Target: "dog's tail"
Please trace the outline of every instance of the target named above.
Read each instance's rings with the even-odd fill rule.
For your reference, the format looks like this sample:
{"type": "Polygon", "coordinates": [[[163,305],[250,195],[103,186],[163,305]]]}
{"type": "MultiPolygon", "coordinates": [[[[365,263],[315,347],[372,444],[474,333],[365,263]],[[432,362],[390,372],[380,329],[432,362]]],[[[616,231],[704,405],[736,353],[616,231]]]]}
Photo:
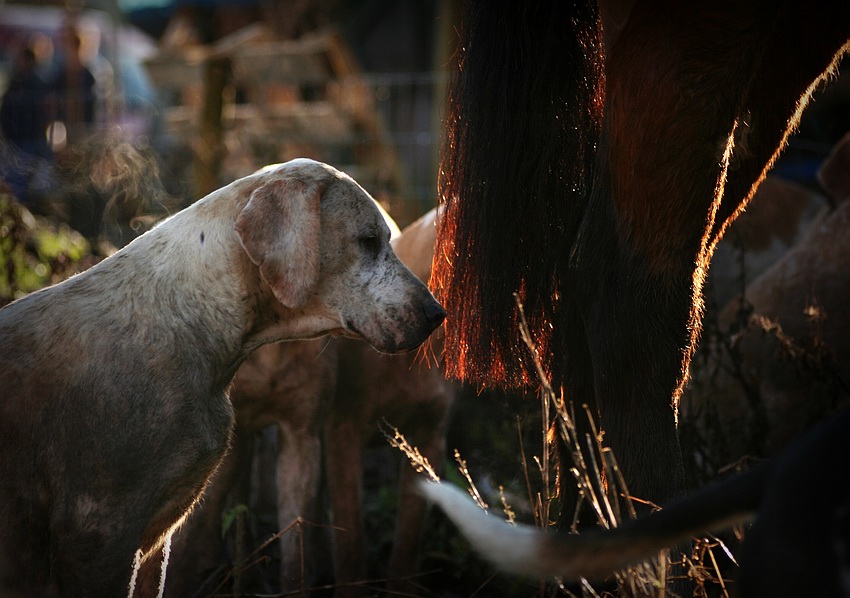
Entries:
{"type": "Polygon", "coordinates": [[[546,532],[527,525],[511,525],[499,518],[485,513],[460,489],[452,485],[424,481],[420,483],[421,490],[428,499],[438,504],[465,535],[476,550],[500,569],[517,574],[543,578],[557,577],[573,580],[581,578],[604,579],[617,571],[656,555],[661,550],[681,543],[696,535],[727,528],[751,519],[761,502],[763,491],[769,470],[766,465],[748,473],[730,478],[695,494],[662,510],[636,520],[626,522],[619,527],[607,530],[600,529],[578,535],[571,535],[561,532],[546,532]]]}

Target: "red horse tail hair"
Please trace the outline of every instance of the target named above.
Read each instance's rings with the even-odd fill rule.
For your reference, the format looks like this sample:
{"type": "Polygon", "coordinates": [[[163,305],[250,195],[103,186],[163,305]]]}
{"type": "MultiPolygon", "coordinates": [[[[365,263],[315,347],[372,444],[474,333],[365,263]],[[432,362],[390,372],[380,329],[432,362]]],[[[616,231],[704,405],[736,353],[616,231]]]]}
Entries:
{"type": "Polygon", "coordinates": [[[602,31],[596,2],[469,0],[464,11],[456,76],[450,87],[438,191],[445,211],[439,227],[431,283],[450,315],[446,324],[446,364],[450,375],[485,385],[522,386],[535,378],[531,357],[520,339],[515,292],[519,296],[545,368],[550,368],[560,335],[553,330],[566,276],[570,250],[587,203],[601,126],[604,87],[602,31]]]}

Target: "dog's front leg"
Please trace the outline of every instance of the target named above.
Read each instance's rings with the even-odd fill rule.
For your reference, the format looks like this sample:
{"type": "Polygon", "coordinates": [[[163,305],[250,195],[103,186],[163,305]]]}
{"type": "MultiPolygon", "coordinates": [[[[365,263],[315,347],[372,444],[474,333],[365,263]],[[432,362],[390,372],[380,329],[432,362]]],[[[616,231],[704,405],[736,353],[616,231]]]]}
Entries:
{"type": "Polygon", "coordinates": [[[281,434],[281,444],[277,468],[278,500],[278,520],[281,530],[290,529],[281,536],[281,579],[283,591],[296,590],[304,591],[312,582],[314,565],[309,557],[314,553],[311,540],[319,510],[319,491],[322,456],[320,433],[311,427],[302,427],[291,421],[281,421],[279,425],[281,434]]]}
{"type": "MultiPolygon", "coordinates": [[[[352,583],[365,580],[366,572],[363,522],[361,513],[362,498],[362,457],[364,442],[361,431],[364,426],[355,418],[342,417],[342,421],[333,421],[328,425],[325,438],[326,466],[333,511],[334,539],[334,562],[337,588],[335,592],[335,598],[352,598],[366,593],[352,583]]],[[[343,415],[343,410],[335,410],[334,415],[343,415]]]]}
{"type": "MultiPolygon", "coordinates": [[[[420,493],[416,490],[415,483],[423,477],[406,460],[402,463],[401,480],[399,487],[398,512],[395,527],[393,546],[388,568],[389,588],[391,592],[400,594],[408,593],[415,594],[418,589],[412,578],[418,571],[419,546],[427,507],[426,502],[420,493]]],[[[416,447],[438,474],[442,468],[445,454],[445,444],[446,412],[451,398],[445,394],[437,394],[430,405],[424,405],[415,413],[417,422],[408,441],[416,447]]],[[[435,387],[440,388],[440,382],[447,385],[446,381],[435,380],[435,387]]]]}

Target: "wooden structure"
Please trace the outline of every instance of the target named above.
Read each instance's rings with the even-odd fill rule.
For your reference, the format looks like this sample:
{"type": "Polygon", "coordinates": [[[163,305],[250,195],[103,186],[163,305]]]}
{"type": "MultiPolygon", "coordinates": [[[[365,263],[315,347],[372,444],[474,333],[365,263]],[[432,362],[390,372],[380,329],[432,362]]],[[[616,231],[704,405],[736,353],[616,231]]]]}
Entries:
{"type": "Polygon", "coordinates": [[[194,45],[172,50],[165,49],[145,63],[152,80],[168,102],[165,114],[169,133],[192,148],[194,193],[200,196],[263,165],[301,156],[329,162],[354,177],[393,214],[402,226],[419,215],[403,200],[410,192],[403,170],[382,123],[372,93],[351,53],[340,34],[332,29],[291,41],[274,40],[266,26],[255,23],[209,46],[194,45]]]}

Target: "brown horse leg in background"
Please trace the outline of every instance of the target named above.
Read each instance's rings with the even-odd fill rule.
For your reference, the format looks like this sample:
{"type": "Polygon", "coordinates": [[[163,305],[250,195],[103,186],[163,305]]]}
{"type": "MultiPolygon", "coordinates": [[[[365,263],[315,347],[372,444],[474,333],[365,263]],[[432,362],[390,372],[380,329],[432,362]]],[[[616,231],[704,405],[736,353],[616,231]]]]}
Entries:
{"type": "Polygon", "coordinates": [[[574,254],[573,266],[592,357],[595,391],[608,444],[613,447],[635,495],[662,502],[683,490],[682,469],[675,429],[676,405],[701,328],[702,284],[715,245],[725,225],[747,203],[798,121],[801,101],[816,80],[831,66],[850,36],[850,11],[845,5],[829,15],[815,13],[798,3],[723,1],[695,6],[651,1],[636,4],[622,32],[608,54],[606,111],[594,186],[574,254]],[[606,240],[597,231],[618,232],[606,240]]]}
{"type": "MultiPolygon", "coordinates": [[[[454,374],[487,384],[523,384],[529,377],[515,329],[516,315],[509,307],[511,292],[518,291],[527,305],[544,362],[556,385],[564,385],[568,396],[595,406],[633,495],[661,503],[683,491],[684,483],[676,429],[677,401],[701,327],[701,286],[714,246],[723,230],[750,198],[794,127],[810,88],[847,48],[850,20],[846,4],[810,9],[797,2],[717,2],[683,6],[675,2],[637,2],[629,14],[601,11],[621,17],[615,32],[607,32],[604,58],[592,25],[575,27],[587,64],[604,60],[604,118],[597,138],[592,135],[600,95],[586,83],[587,65],[562,64],[565,77],[580,80],[572,87],[554,79],[562,73],[542,70],[558,62],[533,44],[547,47],[549,53],[572,50],[563,39],[549,39],[540,31],[511,47],[528,25],[526,13],[503,19],[473,11],[466,18],[485,22],[466,22],[459,76],[452,93],[441,187],[446,212],[433,279],[451,315],[447,329],[447,360],[454,374]],[[548,138],[523,137],[523,121],[549,118],[551,131],[548,138]],[[557,105],[591,117],[563,133],[557,105]],[[504,79],[514,81],[514,89],[476,71],[504,63],[504,79]],[[577,173],[568,166],[586,162],[588,155],[595,157],[588,186],[588,167],[577,173]],[[493,29],[492,22],[517,27],[513,32],[493,29]],[[525,112],[536,93],[540,109],[525,112]]],[[[517,11],[512,3],[486,3],[488,11],[517,11]]],[[[562,475],[564,496],[575,495],[570,478],[562,475]]],[[[597,18],[593,7],[580,7],[581,18],[597,18]]],[[[568,499],[562,515],[572,516],[568,499]]]]}

